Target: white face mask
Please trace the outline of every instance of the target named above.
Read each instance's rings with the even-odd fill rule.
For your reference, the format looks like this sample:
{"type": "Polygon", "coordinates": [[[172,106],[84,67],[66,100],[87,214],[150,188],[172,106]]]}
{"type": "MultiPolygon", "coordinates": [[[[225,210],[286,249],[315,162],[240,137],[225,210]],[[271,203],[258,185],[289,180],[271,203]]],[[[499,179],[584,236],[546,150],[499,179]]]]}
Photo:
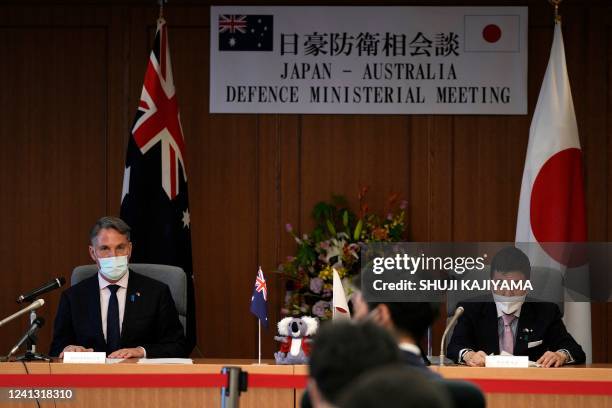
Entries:
{"type": "Polygon", "coordinates": [[[516,296],[504,296],[493,293],[494,300],[504,314],[513,314],[517,312],[521,307],[525,300],[526,295],[516,296]]]}
{"type": "Polygon", "coordinates": [[[100,273],[106,278],[111,281],[116,281],[122,278],[128,270],[128,256],[120,256],[116,257],[98,258],[100,267],[100,273]]]}

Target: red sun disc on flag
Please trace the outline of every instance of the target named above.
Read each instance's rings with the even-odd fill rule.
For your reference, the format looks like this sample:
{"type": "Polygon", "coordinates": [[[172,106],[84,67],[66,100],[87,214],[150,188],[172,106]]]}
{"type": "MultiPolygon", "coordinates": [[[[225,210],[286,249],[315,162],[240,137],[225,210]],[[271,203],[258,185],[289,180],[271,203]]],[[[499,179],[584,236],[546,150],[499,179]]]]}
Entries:
{"type": "Polygon", "coordinates": [[[490,24],[486,26],[485,26],[482,33],[483,37],[486,41],[490,43],[494,43],[498,41],[501,38],[502,34],[500,27],[494,24],[490,24]]]}
{"type": "Polygon", "coordinates": [[[533,184],[531,195],[530,218],[531,228],[535,237],[549,255],[558,262],[569,267],[581,266],[585,262],[583,251],[573,251],[567,252],[568,246],[557,244],[545,245],[545,243],[586,242],[586,222],[581,150],[573,148],[560,151],[547,160],[540,170],[533,184]]]}

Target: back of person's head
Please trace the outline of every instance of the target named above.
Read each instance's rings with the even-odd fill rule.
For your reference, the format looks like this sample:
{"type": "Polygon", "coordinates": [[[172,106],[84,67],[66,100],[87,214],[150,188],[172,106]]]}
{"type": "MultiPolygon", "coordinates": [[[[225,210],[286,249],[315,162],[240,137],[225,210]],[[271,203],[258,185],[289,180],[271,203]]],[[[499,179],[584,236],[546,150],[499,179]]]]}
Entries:
{"type": "MultiPolygon", "coordinates": [[[[317,389],[313,394],[318,391],[323,399],[329,403],[334,403],[342,390],[356,378],[365,372],[374,368],[390,364],[395,364],[400,362],[399,350],[395,341],[385,330],[371,323],[338,322],[324,324],[317,334],[313,344],[309,362],[309,373],[317,389]]],[[[316,396],[312,394],[313,403],[316,396]]]]}
{"type": "Polygon", "coordinates": [[[395,329],[400,332],[407,334],[417,343],[423,338],[427,330],[435,321],[438,317],[440,308],[439,303],[421,302],[390,302],[386,303],[369,303],[368,306],[371,312],[379,305],[385,305],[389,312],[390,318],[395,329]]]}
{"type": "Polygon", "coordinates": [[[341,408],[376,408],[380,407],[391,408],[447,408],[453,406],[444,386],[438,381],[433,381],[418,370],[404,366],[388,366],[373,370],[361,376],[342,392],[338,399],[337,406],[341,408]]]}
{"type": "Polygon", "coordinates": [[[502,273],[511,272],[520,272],[524,275],[526,279],[530,279],[531,267],[529,259],[525,253],[516,247],[510,246],[504,248],[495,254],[491,262],[490,271],[491,278],[496,272],[502,273]]]}

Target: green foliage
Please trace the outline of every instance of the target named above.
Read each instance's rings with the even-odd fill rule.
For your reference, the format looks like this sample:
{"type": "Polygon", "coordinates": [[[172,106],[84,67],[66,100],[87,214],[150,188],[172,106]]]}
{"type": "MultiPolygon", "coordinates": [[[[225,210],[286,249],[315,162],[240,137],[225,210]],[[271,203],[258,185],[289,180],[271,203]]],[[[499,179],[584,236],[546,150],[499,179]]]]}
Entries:
{"type": "Polygon", "coordinates": [[[313,207],[312,216],[315,222],[315,227],[310,233],[297,236],[289,224],[288,231],[294,238],[298,245],[295,257],[290,257],[276,270],[285,278],[287,294],[285,300],[285,305],[282,311],[282,315],[294,315],[313,314],[324,320],[331,317],[331,306],[333,270],[337,271],[341,279],[350,279],[359,273],[360,261],[360,242],[402,242],[405,229],[404,220],[405,201],[397,208],[393,208],[398,194],[391,195],[384,213],[386,218],[376,214],[368,213],[368,205],[362,202],[368,188],[362,188],[359,197],[360,210],[358,215],[351,210],[345,197],[334,194],[329,202],[319,202],[313,207]]]}

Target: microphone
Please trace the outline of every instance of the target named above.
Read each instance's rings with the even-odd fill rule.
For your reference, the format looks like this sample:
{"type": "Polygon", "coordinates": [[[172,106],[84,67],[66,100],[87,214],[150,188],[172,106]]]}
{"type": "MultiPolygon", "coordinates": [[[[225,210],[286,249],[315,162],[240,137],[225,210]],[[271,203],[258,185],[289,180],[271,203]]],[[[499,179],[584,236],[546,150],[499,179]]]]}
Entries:
{"type": "Polygon", "coordinates": [[[64,285],[66,281],[64,277],[59,277],[32,291],[24,295],[20,295],[17,299],[17,303],[28,302],[43,294],[58,288],[64,285]]]}
{"type": "Polygon", "coordinates": [[[39,308],[43,306],[45,302],[44,301],[43,299],[38,299],[32,303],[27,307],[15,313],[0,321],[0,327],[9,322],[13,320],[21,315],[31,311],[39,308]]]}
{"type": "Polygon", "coordinates": [[[11,350],[7,356],[7,360],[11,356],[15,354],[15,353],[23,343],[25,343],[29,338],[32,343],[36,342],[34,337],[36,332],[44,325],[45,321],[43,317],[37,317],[31,325],[29,329],[19,341],[11,350]]]}
{"type": "Polygon", "coordinates": [[[456,309],[452,318],[446,327],[441,340],[440,354],[440,358],[439,365],[443,367],[446,354],[445,356],[446,350],[445,343],[446,337],[451,328],[453,327],[458,319],[464,312],[464,308],[460,306],[456,309]]]}

